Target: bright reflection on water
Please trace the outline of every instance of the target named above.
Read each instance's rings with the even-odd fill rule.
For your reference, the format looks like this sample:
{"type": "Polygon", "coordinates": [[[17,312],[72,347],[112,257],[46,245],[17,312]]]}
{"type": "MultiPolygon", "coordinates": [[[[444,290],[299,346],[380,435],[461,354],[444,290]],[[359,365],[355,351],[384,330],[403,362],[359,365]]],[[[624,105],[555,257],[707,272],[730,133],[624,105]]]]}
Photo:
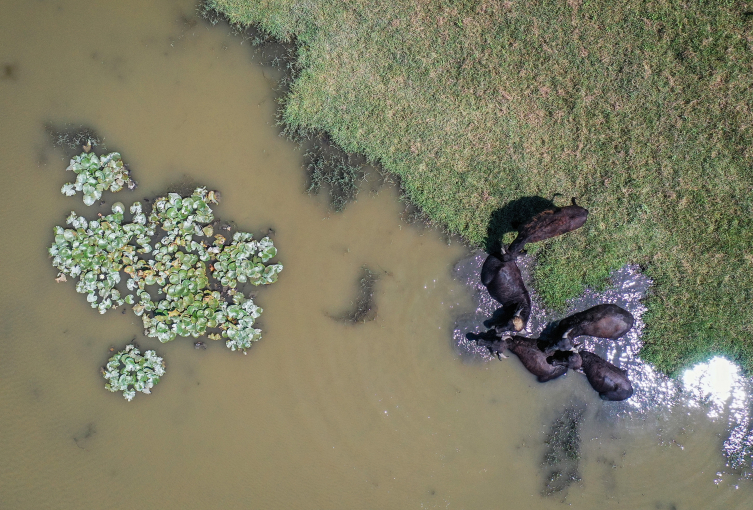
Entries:
{"type": "Polygon", "coordinates": [[[740,376],[738,367],[733,363],[722,357],[715,357],[706,363],[701,363],[685,371],[682,375],[682,382],[684,390],[692,395],[688,400],[688,406],[698,406],[703,402],[708,403],[708,416],[715,419],[721,415],[735,387],[739,385],[740,376]]]}
{"type": "Polygon", "coordinates": [[[701,363],[685,371],[682,376],[682,382],[685,395],[685,404],[690,407],[705,406],[708,417],[714,419],[723,417],[726,411],[729,416],[728,420],[729,436],[724,442],[722,448],[727,459],[727,463],[731,468],[744,471],[747,478],[751,478],[753,474],[750,469],[753,449],[753,429],[751,425],[751,407],[748,403],[752,382],[741,377],[739,368],[732,362],[722,357],[714,357],[706,363],[701,363]]]}
{"type": "MultiPolygon", "coordinates": [[[[524,336],[538,337],[549,323],[602,303],[614,303],[629,311],[635,318],[634,326],[624,337],[615,342],[605,339],[581,337],[582,348],[593,352],[623,369],[627,369],[634,388],[634,395],[625,401],[610,403],[603,411],[622,421],[644,417],[650,412],[664,411],[668,415],[688,412],[692,409],[701,409],[711,421],[727,419],[727,436],[722,445],[722,451],[732,475],[753,480],[753,427],[750,398],[753,393],[753,380],[743,377],[735,364],[724,358],[717,357],[686,370],[679,379],[668,378],[643,361],[638,355],[642,345],[641,336],[645,324],[641,318],[647,309],[641,302],[652,282],[642,274],[637,266],[625,266],[611,275],[611,285],[603,291],[586,290],[583,295],[570,301],[565,312],[556,314],[544,308],[531,283],[531,271],[534,261],[529,257],[522,257],[517,261],[532,298],[532,314],[524,336]]],[[[466,333],[486,331],[482,321],[489,319],[497,305],[480,282],[479,273],[486,254],[480,252],[459,262],[454,269],[455,278],[471,288],[477,305],[475,311],[457,318],[453,338],[457,353],[467,362],[491,361],[495,359],[485,349],[466,339],[466,333]]],[[[723,473],[719,472],[715,482],[720,483],[723,473]]]]}

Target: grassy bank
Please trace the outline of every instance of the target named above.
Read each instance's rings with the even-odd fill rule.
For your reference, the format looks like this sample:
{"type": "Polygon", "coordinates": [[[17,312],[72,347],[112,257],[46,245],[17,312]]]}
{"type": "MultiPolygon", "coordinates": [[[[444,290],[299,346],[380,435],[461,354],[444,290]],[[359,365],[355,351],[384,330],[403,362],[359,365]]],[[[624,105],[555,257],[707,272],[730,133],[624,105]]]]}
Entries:
{"type": "Polygon", "coordinates": [[[587,285],[601,286],[609,272],[629,262],[640,264],[656,284],[647,304],[644,357],[668,373],[715,353],[725,353],[753,373],[753,59],[753,3],[720,0],[686,3],[666,1],[586,2],[575,0],[552,2],[514,1],[393,1],[209,0],[207,5],[226,15],[234,25],[256,25],[277,39],[297,42],[300,71],[283,105],[282,119],[296,131],[325,130],[344,150],[361,153],[401,177],[405,193],[434,220],[483,248],[502,234],[506,243],[512,239],[513,201],[522,197],[553,197],[560,206],[574,196],[592,213],[584,229],[536,247],[541,259],[536,286],[550,305],[560,305],[587,285]]]}

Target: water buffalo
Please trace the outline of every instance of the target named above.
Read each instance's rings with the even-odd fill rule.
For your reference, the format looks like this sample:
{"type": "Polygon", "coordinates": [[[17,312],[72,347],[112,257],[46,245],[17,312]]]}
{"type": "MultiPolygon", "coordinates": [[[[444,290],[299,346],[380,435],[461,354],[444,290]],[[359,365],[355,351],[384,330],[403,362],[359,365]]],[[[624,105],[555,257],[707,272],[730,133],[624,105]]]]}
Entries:
{"type": "Polygon", "coordinates": [[[633,316],[626,310],[614,304],[602,304],[574,314],[560,321],[548,336],[551,340],[551,345],[545,350],[571,350],[574,346],[573,340],[577,337],[583,335],[614,340],[618,339],[632,328],[634,321],[633,316]]]}
{"type": "Polygon", "coordinates": [[[501,313],[497,314],[493,326],[499,334],[509,331],[519,332],[524,329],[531,313],[531,298],[525,286],[519,269],[514,258],[503,262],[504,254],[490,254],[483,264],[480,275],[482,283],[488,290],[492,298],[501,303],[501,313]]]}
{"type": "Polygon", "coordinates": [[[537,340],[519,336],[514,336],[509,338],[500,338],[496,340],[478,339],[477,343],[488,348],[494,354],[500,355],[505,348],[513,352],[520,360],[526,369],[537,377],[538,382],[545,382],[564,375],[569,368],[576,370],[580,368],[581,362],[579,354],[572,352],[558,352],[548,358],[537,346],[537,340]]]}
{"type": "Polygon", "coordinates": [[[567,233],[580,227],[585,223],[588,215],[588,210],[577,205],[573,196],[572,205],[561,208],[557,207],[543,211],[535,216],[525,224],[518,229],[518,236],[508,247],[506,258],[513,258],[520,254],[527,243],[537,242],[567,233]]]}
{"type": "Polygon", "coordinates": [[[591,385],[599,394],[602,399],[613,401],[620,401],[629,398],[633,393],[633,388],[626,371],[613,365],[597,355],[588,351],[582,350],[579,352],[582,362],[582,370],[591,385]]]}

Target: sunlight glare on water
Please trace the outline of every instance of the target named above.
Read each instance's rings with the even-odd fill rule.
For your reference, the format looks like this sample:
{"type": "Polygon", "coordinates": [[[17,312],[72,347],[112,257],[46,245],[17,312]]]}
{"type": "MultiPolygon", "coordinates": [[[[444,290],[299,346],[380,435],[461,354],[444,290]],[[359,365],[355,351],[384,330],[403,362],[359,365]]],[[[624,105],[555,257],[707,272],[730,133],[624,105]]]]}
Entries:
{"type": "MultiPolygon", "coordinates": [[[[733,362],[718,356],[705,363],[700,363],[682,373],[683,389],[692,395],[687,401],[689,406],[697,406],[702,402],[709,402],[708,414],[709,418],[716,418],[720,416],[734,390],[739,384],[740,376],[739,369],[733,362]]],[[[745,391],[742,396],[745,397],[745,391]]]]}

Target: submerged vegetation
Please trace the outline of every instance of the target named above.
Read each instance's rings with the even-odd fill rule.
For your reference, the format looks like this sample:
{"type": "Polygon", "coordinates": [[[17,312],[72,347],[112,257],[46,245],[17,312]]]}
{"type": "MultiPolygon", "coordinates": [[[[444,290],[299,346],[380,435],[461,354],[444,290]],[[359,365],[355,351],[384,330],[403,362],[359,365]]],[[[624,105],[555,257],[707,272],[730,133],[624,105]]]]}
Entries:
{"type": "Polygon", "coordinates": [[[335,319],[344,322],[356,324],[369,322],[376,319],[377,315],[377,306],[374,297],[374,292],[376,284],[380,278],[380,274],[364,266],[358,278],[357,289],[357,296],[350,309],[332,317],[335,319]]]}
{"type": "Polygon", "coordinates": [[[296,74],[282,105],[281,118],[288,130],[304,134],[324,131],[348,153],[360,153],[400,177],[405,195],[433,220],[479,247],[512,240],[511,226],[499,212],[521,197],[551,199],[557,194],[577,197],[595,220],[556,243],[543,243],[530,250],[538,255],[536,288],[549,306],[559,307],[587,287],[602,287],[611,272],[629,263],[638,264],[656,284],[646,301],[643,357],[668,374],[718,352],[740,362],[747,372],[753,372],[753,216],[753,71],[752,5],[745,1],[728,0],[690,4],[672,0],[608,3],[575,1],[548,3],[527,1],[328,2],[291,0],[207,0],[205,8],[223,13],[234,26],[254,25],[278,40],[297,43],[296,74]]]}
{"type": "Polygon", "coordinates": [[[578,466],[581,454],[580,426],[584,413],[584,409],[579,407],[568,407],[552,423],[545,442],[546,447],[542,467],[545,471],[543,494],[549,496],[565,490],[574,482],[580,481],[580,476],[578,472],[578,466]]]}
{"type": "Polygon", "coordinates": [[[139,348],[129,344],[122,350],[113,355],[102,370],[103,377],[108,381],[105,386],[108,391],[115,392],[122,391],[125,399],[131,402],[137,391],[147,394],[151,394],[151,389],[160,381],[160,377],[165,374],[165,364],[162,358],[156,355],[155,350],[147,350],[142,357],[139,348]]]}
{"type": "Polygon", "coordinates": [[[363,177],[363,172],[359,166],[350,164],[347,156],[343,154],[326,154],[320,151],[312,151],[306,154],[309,161],[308,168],[310,183],[307,192],[313,194],[318,194],[324,185],[329,191],[329,201],[332,208],[337,212],[343,211],[348,203],[356,199],[358,191],[358,183],[363,177]]]}
{"type": "MultiPolygon", "coordinates": [[[[78,278],[75,291],[87,295],[87,301],[101,313],[126,304],[142,319],[146,335],[167,343],[177,336],[194,338],[205,335],[214,340],[224,339],[228,349],[245,351],[261,337],[261,330],[252,326],[262,311],[240,288],[245,282],[256,286],[274,283],[282,269],[282,264],[268,262],[278,253],[268,236],[256,242],[250,233],[236,232],[230,243],[222,234],[215,234],[212,224],[214,217],[210,205],[218,202],[218,193],[199,187],[189,197],[173,193],[154,199],[150,212],[146,212],[139,201],[129,207],[131,222],[125,222],[126,207],[120,202],[113,203],[111,214],[89,220],[72,212],[66,221],[69,227],[54,227],[55,239],[49,250],[53,265],[59,270],[58,281],[65,281],[67,277],[78,278]],[[126,274],[125,289],[120,285],[122,276],[126,274]]],[[[71,161],[71,166],[80,165],[102,182],[109,182],[112,175],[108,170],[111,161],[121,161],[117,152],[100,158],[91,157],[85,152],[71,161]]],[[[117,180],[126,181],[121,176],[105,189],[116,191],[117,180]]],[[[68,194],[68,187],[64,186],[62,192],[68,194]]]]}

